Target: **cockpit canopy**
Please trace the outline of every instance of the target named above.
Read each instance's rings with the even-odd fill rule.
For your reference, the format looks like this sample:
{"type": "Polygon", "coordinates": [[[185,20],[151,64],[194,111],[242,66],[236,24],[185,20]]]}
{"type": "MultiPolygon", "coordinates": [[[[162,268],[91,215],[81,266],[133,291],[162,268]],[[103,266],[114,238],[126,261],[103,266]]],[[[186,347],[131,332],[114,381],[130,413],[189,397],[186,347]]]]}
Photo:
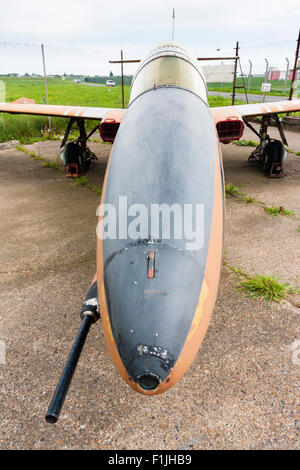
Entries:
{"type": "Polygon", "coordinates": [[[187,51],[174,43],[170,43],[159,46],[151,51],[149,55],[143,60],[133,80],[131,88],[130,101],[131,102],[142,93],[150,89],[161,86],[178,86],[189,90],[196,94],[207,103],[207,91],[205,81],[196,59],[187,51]]]}

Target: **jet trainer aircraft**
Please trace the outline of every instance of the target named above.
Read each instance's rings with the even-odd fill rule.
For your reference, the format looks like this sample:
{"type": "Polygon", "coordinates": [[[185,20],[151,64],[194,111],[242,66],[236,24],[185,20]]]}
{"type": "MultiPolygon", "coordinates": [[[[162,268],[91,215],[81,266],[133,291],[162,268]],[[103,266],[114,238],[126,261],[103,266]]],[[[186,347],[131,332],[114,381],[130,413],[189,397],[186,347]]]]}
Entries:
{"type": "MultiPolygon", "coordinates": [[[[223,247],[224,205],[224,183],[222,158],[219,142],[227,143],[241,138],[246,124],[259,136],[260,143],[249,159],[259,164],[272,177],[282,177],[286,140],[277,114],[300,111],[300,100],[214,108],[209,109],[206,84],[197,60],[186,50],[172,41],[154,48],[141,63],[133,79],[128,110],[86,107],[42,105],[31,103],[0,103],[0,112],[66,117],[69,122],[63,142],[64,149],[63,156],[68,175],[74,175],[87,170],[94,156],[85,145],[88,138],[83,121],[90,119],[102,121],[98,125],[103,141],[114,142],[107,167],[101,202],[115,207],[118,225],[124,224],[118,203],[119,195],[126,196],[128,205],[141,204],[151,213],[151,205],[201,205],[203,209],[203,242],[201,247],[190,250],[185,249],[190,240],[184,233],[181,239],[176,236],[172,220],[170,238],[147,236],[132,240],[125,229],[125,236],[113,239],[98,236],[97,249],[97,273],[81,310],[82,324],[46,416],[47,422],[56,422],[91,324],[101,316],[107,346],[120,375],[134,390],[147,395],[160,394],[176,384],[192,363],[206,333],[217,295],[223,247]],[[277,124],[283,143],[269,138],[267,130],[271,120],[277,124]],[[71,127],[77,121],[81,135],[76,142],[66,142],[71,127]],[[260,131],[256,131],[247,119],[256,116],[262,116],[260,131]]],[[[102,213],[99,218],[99,234],[104,232],[104,221],[102,213]]],[[[190,215],[192,226],[196,225],[195,215],[193,211],[190,215]]]]}

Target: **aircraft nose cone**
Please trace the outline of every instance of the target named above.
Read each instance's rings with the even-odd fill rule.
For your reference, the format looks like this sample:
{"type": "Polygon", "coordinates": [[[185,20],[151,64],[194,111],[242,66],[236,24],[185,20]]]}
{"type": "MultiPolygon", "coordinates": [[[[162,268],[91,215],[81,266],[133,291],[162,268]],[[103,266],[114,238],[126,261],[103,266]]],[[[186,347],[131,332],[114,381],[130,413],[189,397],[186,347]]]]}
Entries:
{"type": "Polygon", "coordinates": [[[133,381],[137,383],[143,390],[155,390],[158,386],[166,377],[167,368],[164,360],[156,356],[153,356],[149,354],[143,354],[133,359],[127,369],[129,374],[133,381]]]}
{"type": "Polygon", "coordinates": [[[146,373],[139,377],[137,382],[140,387],[145,390],[154,390],[158,387],[159,383],[159,378],[154,375],[150,373],[146,373]]]}
{"type": "Polygon", "coordinates": [[[120,358],[126,371],[126,379],[131,386],[141,393],[155,393],[169,384],[169,378],[175,365],[179,358],[189,333],[197,304],[202,281],[202,273],[201,266],[188,254],[183,250],[177,250],[164,243],[139,242],[135,244],[127,244],[126,249],[116,252],[105,265],[105,278],[106,296],[114,343],[120,358]],[[148,251],[155,251],[155,258],[154,277],[148,278],[148,251]]]}

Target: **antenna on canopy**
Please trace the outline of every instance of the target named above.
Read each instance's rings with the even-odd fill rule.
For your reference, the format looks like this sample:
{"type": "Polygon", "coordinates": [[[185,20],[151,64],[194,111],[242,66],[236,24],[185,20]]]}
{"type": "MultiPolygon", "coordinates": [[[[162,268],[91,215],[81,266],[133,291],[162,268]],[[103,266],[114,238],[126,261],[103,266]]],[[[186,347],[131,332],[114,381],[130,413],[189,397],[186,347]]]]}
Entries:
{"type": "Polygon", "coordinates": [[[173,8],[172,23],[172,41],[174,41],[174,37],[175,23],[175,9],[173,8]]]}

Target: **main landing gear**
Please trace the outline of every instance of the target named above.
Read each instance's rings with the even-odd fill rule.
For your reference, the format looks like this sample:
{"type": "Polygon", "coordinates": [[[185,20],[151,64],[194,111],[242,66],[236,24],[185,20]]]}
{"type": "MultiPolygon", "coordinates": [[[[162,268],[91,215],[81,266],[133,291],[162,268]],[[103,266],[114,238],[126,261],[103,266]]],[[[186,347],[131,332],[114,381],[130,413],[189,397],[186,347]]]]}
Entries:
{"type": "Polygon", "coordinates": [[[66,176],[74,178],[80,174],[88,171],[94,161],[98,160],[96,155],[87,147],[87,141],[99,128],[99,123],[88,135],[86,132],[83,118],[71,118],[69,122],[63,139],[61,145],[61,159],[65,166],[66,176]],[[75,140],[67,143],[67,140],[73,125],[76,121],[80,133],[79,137],[75,140]]]}
{"type": "Polygon", "coordinates": [[[251,154],[248,160],[256,164],[271,178],[280,178],[284,176],[283,171],[283,163],[286,158],[288,153],[284,146],[284,145],[288,145],[282,126],[277,114],[265,115],[262,118],[259,132],[245,119],[245,124],[259,137],[260,141],[258,146],[251,154]],[[277,127],[280,134],[281,140],[271,139],[267,133],[268,127],[273,122],[277,127]]]}

